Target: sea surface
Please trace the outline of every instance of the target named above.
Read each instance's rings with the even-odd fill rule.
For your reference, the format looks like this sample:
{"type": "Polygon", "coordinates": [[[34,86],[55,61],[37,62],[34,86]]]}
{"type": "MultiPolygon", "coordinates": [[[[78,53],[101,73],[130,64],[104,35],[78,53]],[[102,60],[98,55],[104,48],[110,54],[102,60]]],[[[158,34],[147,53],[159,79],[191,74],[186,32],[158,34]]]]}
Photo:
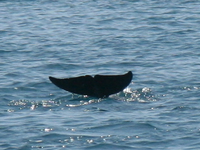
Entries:
{"type": "Polygon", "coordinates": [[[152,0],[74,0],[1,0],[0,5],[0,150],[34,150],[38,149],[51,150],[61,150],[65,149],[82,150],[190,150],[200,150],[200,8],[200,0],[164,0],[160,1],[152,0]],[[123,91],[104,99],[74,95],[57,87],[50,82],[48,77],[66,78],[87,75],[94,75],[98,74],[107,75],[123,74],[129,71],[133,71],[133,78],[131,84],[123,91]]]}

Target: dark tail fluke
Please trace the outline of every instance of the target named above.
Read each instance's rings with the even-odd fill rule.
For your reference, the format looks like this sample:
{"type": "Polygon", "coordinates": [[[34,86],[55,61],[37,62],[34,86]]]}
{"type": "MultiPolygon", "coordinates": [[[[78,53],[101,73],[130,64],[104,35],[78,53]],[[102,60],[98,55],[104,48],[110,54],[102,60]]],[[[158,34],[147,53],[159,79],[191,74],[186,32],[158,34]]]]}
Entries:
{"type": "Polygon", "coordinates": [[[53,77],[49,77],[50,81],[60,88],[73,93],[77,94],[86,95],[99,98],[104,98],[109,96],[109,95],[117,93],[121,91],[129,85],[132,79],[132,73],[130,70],[129,72],[123,75],[96,75],[93,77],[88,75],[71,78],[59,79],[53,77]]]}

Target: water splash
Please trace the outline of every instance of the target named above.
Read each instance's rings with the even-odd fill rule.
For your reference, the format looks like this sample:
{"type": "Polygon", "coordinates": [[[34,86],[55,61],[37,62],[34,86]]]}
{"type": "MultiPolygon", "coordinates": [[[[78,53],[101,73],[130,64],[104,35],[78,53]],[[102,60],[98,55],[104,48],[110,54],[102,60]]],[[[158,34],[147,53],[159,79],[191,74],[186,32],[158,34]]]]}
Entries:
{"type": "Polygon", "coordinates": [[[146,102],[157,101],[157,100],[154,94],[153,93],[151,88],[145,87],[140,89],[134,90],[130,89],[132,88],[127,88],[123,90],[123,93],[120,93],[121,96],[119,96],[123,98],[121,99],[125,99],[123,100],[129,102],[133,101],[142,102],[146,102]],[[122,95],[123,95],[125,96],[123,97],[122,95]]]}

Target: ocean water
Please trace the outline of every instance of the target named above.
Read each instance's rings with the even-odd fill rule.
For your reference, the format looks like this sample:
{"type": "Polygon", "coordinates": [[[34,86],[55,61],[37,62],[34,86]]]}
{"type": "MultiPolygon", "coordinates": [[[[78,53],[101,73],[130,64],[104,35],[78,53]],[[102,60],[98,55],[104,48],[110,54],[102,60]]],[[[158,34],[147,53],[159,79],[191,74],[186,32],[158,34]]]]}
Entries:
{"type": "Polygon", "coordinates": [[[174,150],[181,150],[200,149],[200,40],[200,0],[190,0],[159,1],[151,0],[121,0],[117,1],[111,0],[106,1],[94,0],[71,0],[67,1],[63,0],[14,0],[1,0],[0,5],[0,149],[11,150],[29,150],[41,149],[50,150],[73,149],[80,150],[84,149],[91,150],[113,149],[120,150],[161,150],[165,149],[174,150]],[[48,80],[48,75],[60,78],[99,74],[123,74],[128,71],[133,71],[133,78],[131,83],[125,90],[106,99],[98,99],[74,95],[55,86],[48,80]]]}

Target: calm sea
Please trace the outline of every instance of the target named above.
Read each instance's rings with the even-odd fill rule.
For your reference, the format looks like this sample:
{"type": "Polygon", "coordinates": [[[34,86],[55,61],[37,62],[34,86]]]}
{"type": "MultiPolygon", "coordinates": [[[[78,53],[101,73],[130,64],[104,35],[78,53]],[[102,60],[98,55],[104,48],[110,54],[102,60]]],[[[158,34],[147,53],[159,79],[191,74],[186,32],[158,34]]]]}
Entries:
{"type": "Polygon", "coordinates": [[[37,149],[54,150],[70,149],[81,150],[108,150],[112,149],[119,150],[183,150],[200,149],[200,41],[200,0],[165,0],[161,1],[149,0],[109,0],[105,1],[95,0],[14,0],[0,0],[0,149],[11,150],[33,150],[37,149]],[[133,71],[133,80],[126,90],[105,99],[98,99],[74,95],[55,86],[48,80],[48,76],[63,78],[85,75],[106,74],[123,74],[128,71],[133,71]]]}

